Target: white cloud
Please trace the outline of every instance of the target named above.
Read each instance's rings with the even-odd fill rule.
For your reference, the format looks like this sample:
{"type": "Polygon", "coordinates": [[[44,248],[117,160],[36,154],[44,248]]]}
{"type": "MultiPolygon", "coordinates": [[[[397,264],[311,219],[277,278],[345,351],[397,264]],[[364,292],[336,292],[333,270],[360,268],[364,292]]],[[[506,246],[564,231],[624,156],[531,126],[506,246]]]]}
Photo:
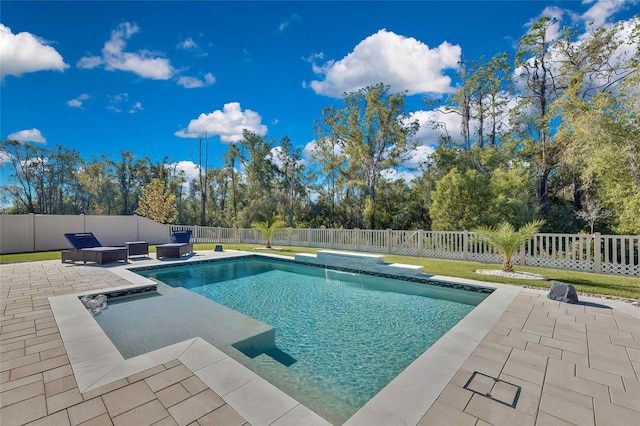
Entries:
{"type": "Polygon", "coordinates": [[[11,162],[12,156],[8,153],[4,151],[0,151],[0,165],[11,162]]]}
{"type": "Polygon", "coordinates": [[[302,19],[301,18],[298,14],[292,14],[291,16],[284,21],[279,24],[279,32],[282,32],[289,27],[292,23],[298,22],[302,19]]]}
{"type": "Polygon", "coordinates": [[[34,129],[22,130],[8,135],[7,140],[16,140],[22,142],[32,142],[37,143],[46,144],[46,139],[41,133],[40,129],[32,128],[34,129]]]}
{"type": "Polygon", "coordinates": [[[420,165],[426,162],[433,153],[435,149],[433,145],[420,145],[415,148],[411,151],[409,158],[403,162],[403,166],[412,169],[419,169],[420,165]]]}
{"type": "Polygon", "coordinates": [[[191,161],[184,160],[169,165],[168,168],[174,168],[184,172],[186,181],[185,185],[188,187],[188,182],[199,177],[199,171],[200,169],[198,165],[191,161]]]}
{"type": "Polygon", "coordinates": [[[420,125],[419,130],[415,136],[423,145],[438,145],[441,136],[447,135],[451,136],[454,140],[458,140],[462,139],[460,131],[461,120],[460,115],[453,112],[448,113],[438,110],[433,110],[427,111],[422,110],[412,113],[411,120],[417,120],[420,125]]]}
{"type": "Polygon", "coordinates": [[[215,77],[210,73],[204,75],[202,80],[196,77],[186,76],[181,76],[178,80],[178,84],[188,89],[195,88],[199,88],[213,85],[216,81],[215,77]]]}
{"type": "Polygon", "coordinates": [[[324,80],[315,80],[310,83],[311,88],[318,94],[334,97],[341,97],[343,93],[356,91],[364,87],[382,82],[391,86],[393,91],[407,90],[408,94],[427,93],[449,93],[454,91],[451,78],[443,73],[446,69],[456,69],[461,58],[461,47],[444,42],[433,49],[412,37],[405,37],[383,29],[359,42],[352,52],[339,61],[330,60],[321,66],[313,65],[313,71],[317,74],[324,76],[324,80]]]}
{"type": "Polygon", "coordinates": [[[188,38],[178,44],[178,48],[186,50],[190,49],[194,49],[198,47],[197,43],[191,38],[188,38]]]}
{"type": "Polygon", "coordinates": [[[83,107],[83,103],[84,101],[89,99],[90,97],[88,94],[84,93],[77,97],[68,101],[67,102],[66,104],[71,107],[77,108],[81,108],[83,107]]]}
{"type": "Polygon", "coordinates": [[[405,171],[400,171],[393,169],[386,169],[381,171],[382,177],[388,181],[392,182],[398,180],[403,180],[407,183],[409,183],[418,176],[416,173],[405,171]]]}
{"type": "Polygon", "coordinates": [[[141,102],[137,102],[130,108],[129,113],[132,114],[133,114],[139,111],[142,111],[143,109],[141,102]]]}
{"type": "Polygon", "coordinates": [[[126,22],[121,24],[111,32],[111,38],[104,44],[101,57],[95,56],[82,57],[76,65],[80,68],[86,68],[88,69],[103,65],[108,70],[119,70],[132,72],[144,78],[148,78],[158,80],[168,80],[177,72],[171,65],[169,60],[161,57],[149,51],[144,50],[134,53],[124,51],[127,42],[132,36],[141,30],[136,24],[126,22]]]}
{"type": "MultiPolygon", "coordinates": [[[[634,5],[638,3],[638,0],[598,0],[581,16],[587,23],[592,22],[596,27],[604,25],[609,18],[622,9],[629,5],[634,5]]],[[[592,1],[583,1],[588,4],[593,3],[592,1]]]]}
{"type": "Polygon", "coordinates": [[[52,70],[63,71],[70,66],[64,62],[62,57],[53,47],[46,45],[46,42],[28,32],[22,32],[14,35],[9,27],[0,23],[0,79],[4,79],[6,75],[20,76],[25,73],[34,72],[45,70],[52,70]]]}
{"type": "Polygon", "coordinates": [[[302,151],[302,156],[306,161],[310,161],[312,158],[313,153],[316,147],[316,141],[314,140],[312,141],[307,143],[304,147],[302,151]]]}
{"type": "Polygon", "coordinates": [[[231,143],[236,142],[242,139],[242,134],[244,129],[248,130],[260,136],[264,136],[267,132],[267,126],[261,124],[262,117],[257,113],[248,109],[242,111],[239,102],[232,102],[224,105],[223,110],[217,110],[207,114],[203,113],[196,119],[192,119],[187,128],[176,132],[175,136],[186,138],[197,138],[205,135],[212,136],[219,136],[222,142],[231,143]]]}

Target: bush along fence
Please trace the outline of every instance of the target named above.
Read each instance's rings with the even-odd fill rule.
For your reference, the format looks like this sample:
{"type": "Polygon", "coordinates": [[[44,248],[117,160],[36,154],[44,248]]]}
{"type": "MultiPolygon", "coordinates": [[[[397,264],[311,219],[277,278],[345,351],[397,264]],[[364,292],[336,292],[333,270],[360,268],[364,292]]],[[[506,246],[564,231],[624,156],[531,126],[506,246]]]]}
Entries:
{"type": "MultiPolygon", "coordinates": [[[[420,230],[404,231],[388,230],[312,229],[283,228],[275,231],[271,242],[275,245],[326,248],[387,254],[476,261],[488,263],[502,263],[502,257],[491,247],[484,243],[474,241],[472,231],[426,231],[420,230]]],[[[526,244],[521,247],[519,252],[512,260],[514,265],[523,265],[601,273],[629,275],[636,276],[640,275],[640,236],[570,234],[538,233],[526,244]]],[[[194,242],[209,243],[238,243],[261,244],[266,242],[258,230],[192,226],[171,226],[172,229],[192,229],[194,242]]]]}

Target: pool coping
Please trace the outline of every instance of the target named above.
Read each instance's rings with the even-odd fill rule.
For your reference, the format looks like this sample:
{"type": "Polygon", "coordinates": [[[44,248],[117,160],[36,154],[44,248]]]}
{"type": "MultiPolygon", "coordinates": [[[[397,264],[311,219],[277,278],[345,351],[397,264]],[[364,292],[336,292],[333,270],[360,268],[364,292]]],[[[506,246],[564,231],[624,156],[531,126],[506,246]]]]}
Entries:
{"type": "MultiPolygon", "coordinates": [[[[233,408],[252,424],[299,424],[302,418],[305,424],[330,424],[322,418],[279,389],[200,338],[190,339],[125,361],[113,344],[80,302],[78,296],[85,294],[99,294],[98,290],[48,298],[52,309],[80,391],[85,392],[175,359],[179,360],[233,408]]],[[[433,275],[434,280],[495,288],[493,293],[393,380],[348,420],[345,425],[392,424],[414,425],[418,423],[465,361],[523,288],[433,275]],[[430,367],[438,364],[437,370],[430,367]]],[[[129,270],[136,267],[129,264],[110,268],[110,271],[131,283],[126,286],[110,288],[109,292],[154,283],[129,270]]],[[[225,257],[243,257],[256,254],[243,252],[226,252],[225,257]]],[[[258,256],[292,259],[288,256],[261,254],[258,256]]],[[[185,264],[190,260],[180,260],[161,264],[185,264]]]]}

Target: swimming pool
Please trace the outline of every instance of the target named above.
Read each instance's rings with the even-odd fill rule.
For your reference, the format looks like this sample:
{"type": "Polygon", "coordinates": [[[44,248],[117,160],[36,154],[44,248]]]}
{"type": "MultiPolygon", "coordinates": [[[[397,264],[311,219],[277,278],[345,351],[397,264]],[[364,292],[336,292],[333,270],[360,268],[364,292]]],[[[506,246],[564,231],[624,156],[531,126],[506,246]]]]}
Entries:
{"type": "Polygon", "coordinates": [[[249,258],[135,272],[174,287],[181,287],[276,328],[275,347],[260,353],[249,353],[253,369],[310,407],[333,419],[346,419],[371,398],[485,298],[489,293],[452,289],[445,286],[429,285],[419,279],[392,280],[386,277],[372,276],[299,265],[292,262],[249,258]]]}

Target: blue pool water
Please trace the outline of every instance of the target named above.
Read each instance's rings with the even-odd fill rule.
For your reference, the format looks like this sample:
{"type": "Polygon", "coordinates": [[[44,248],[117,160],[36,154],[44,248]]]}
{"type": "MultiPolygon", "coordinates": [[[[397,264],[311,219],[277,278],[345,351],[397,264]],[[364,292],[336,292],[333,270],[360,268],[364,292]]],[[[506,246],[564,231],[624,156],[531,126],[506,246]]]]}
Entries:
{"type": "Polygon", "coordinates": [[[269,357],[259,356],[255,358],[263,370],[271,370],[274,376],[286,376],[285,380],[300,382],[293,387],[301,388],[300,383],[309,383],[314,389],[342,405],[347,417],[363,405],[485,298],[485,294],[372,276],[354,274],[297,265],[285,262],[250,259],[220,262],[145,271],[142,274],[175,287],[182,287],[274,327],[276,331],[276,347],[285,354],[286,367],[269,357]]]}

